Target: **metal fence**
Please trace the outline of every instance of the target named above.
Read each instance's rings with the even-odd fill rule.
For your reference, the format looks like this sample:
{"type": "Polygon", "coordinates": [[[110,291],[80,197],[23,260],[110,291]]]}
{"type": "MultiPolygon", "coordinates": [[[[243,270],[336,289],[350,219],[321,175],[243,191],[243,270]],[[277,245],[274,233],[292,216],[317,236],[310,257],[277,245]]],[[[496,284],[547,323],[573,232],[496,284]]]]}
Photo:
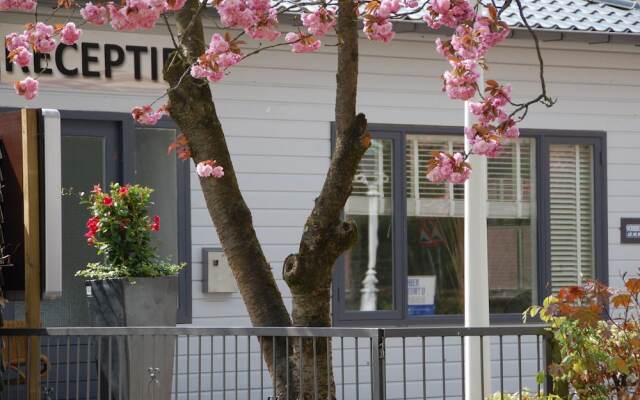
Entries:
{"type": "Polygon", "coordinates": [[[484,362],[477,373],[491,375],[490,387],[482,387],[486,395],[496,392],[547,391],[536,380],[536,374],[547,366],[546,333],[542,326],[515,325],[480,328],[446,327],[404,328],[174,328],[166,327],[0,329],[3,347],[4,387],[1,398],[14,400],[27,399],[28,384],[38,384],[41,399],[160,400],[212,399],[219,400],[288,400],[298,396],[290,393],[304,393],[305,399],[323,399],[330,393],[343,400],[428,399],[463,399],[465,395],[465,346],[472,340],[489,340],[489,355],[481,345],[481,358],[489,360],[490,371],[485,371],[484,362]],[[296,353],[300,362],[278,364],[275,356],[285,351],[286,359],[296,353]],[[262,350],[267,345],[272,351],[266,356],[276,368],[275,378],[270,374],[262,350]],[[39,373],[32,377],[28,372],[27,363],[29,359],[39,362],[39,373]],[[331,369],[321,368],[331,364],[331,369]]]}

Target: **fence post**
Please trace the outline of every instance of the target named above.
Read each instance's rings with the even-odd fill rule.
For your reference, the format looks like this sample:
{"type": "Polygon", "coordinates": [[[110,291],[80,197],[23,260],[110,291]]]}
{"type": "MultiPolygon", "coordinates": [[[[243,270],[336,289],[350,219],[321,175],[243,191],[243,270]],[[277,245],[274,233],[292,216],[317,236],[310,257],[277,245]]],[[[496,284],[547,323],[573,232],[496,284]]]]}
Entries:
{"type": "Polygon", "coordinates": [[[385,338],[384,329],[378,329],[372,348],[372,353],[371,357],[372,365],[371,364],[372,372],[372,400],[385,400],[386,396],[385,361],[385,354],[386,350],[385,345],[385,338]]]}
{"type": "Polygon", "coordinates": [[[565,382],[559,382],[554,384],[553,380],[549,373],[549,366],[553,363],[559,364],[562,360],[559,346],[557,342],[554,338],[553,333],[548,332],[544,337],[545,371],[544,369],[545,377],[545,394],[553,394],[558,396],[563,399],[567,399],[569,396],[569,385],[565,382]]]}

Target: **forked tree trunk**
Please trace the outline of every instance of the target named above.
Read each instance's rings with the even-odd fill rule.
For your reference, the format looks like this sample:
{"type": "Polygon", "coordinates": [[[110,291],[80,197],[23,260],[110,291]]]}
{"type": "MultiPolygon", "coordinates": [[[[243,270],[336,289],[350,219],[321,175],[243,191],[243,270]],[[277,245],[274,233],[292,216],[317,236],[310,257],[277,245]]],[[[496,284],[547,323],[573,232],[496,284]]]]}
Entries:
{"type": "MultiPolygon", "coordinates": [[[[225,176],[221,178],[201,178],[200,182],[207,206],[251,320],[253,326],[291,326],[291,320],[268,263],[256,236],[250,211],[241,194],[221,124],[216,111],[209,86],[205,81],[193,79],[187,71],[189,67],[204,51],[205,41],[201,17],[198,12],[199,0],[189,0],[176,17],[178,36],[181,44],[179,57],[170,56],[165,66],[164,77],[171,87],[169,94],[169,108],[171,116],[188,139],[194,161],[215,160],[224,167],[225,176]]],[[[282,366],[288,361],[283,339],[276,341],[276,364],[282,366]]],[[[272,364],[272,340],[262,340],[263,355],[273,377],[272,364]]],[[[278,398],[284,394],[285,369],[278,367],[278,398]]]]}
{"type": "MultiPolygon", "coordinates": [[[[240,192],[220,121],[216,112],[209,85],[201,80],[192,79],[186,70],[205,50],[205,41],[198,0],[189,0],[184,8],[177,13],[176,22],[180,47],[178,57],[169,57],[165,66],[165,79],[172,88],[169,93],[170,114],[188,139],[194,161],[215,160],[226,169],[223,179],[201,178],[200,182],[208,209],[254,326],[290,326],[291,321],[253,228],[251,214],[240,192]]],[[[356,239],[355,224],[341,221],[341,212],[352,189],[352,180],[360,160],[370,143],[364,115],[355,115],[356,105],[358,62],[358,25],[356,11],[352,0],[340,0],[337,28],[339,38],[336,101],[336,146],[325,182],[311,214],[306,222],[298,253],[287,256],[282,273],[293,294],[293,323],[297,326],[331,326],[330,301],[331,273],[338,256],[351,246],[356,239]]],[[[303,358],[300,354],[300,341],[276,341],[275,372],[273,362],[273,340],[262,340],[263,356],[272,376],[276,375],[278,399],[314,399],[314,388],[318,391],[317,398],[328,399],[335,398],[335,386],[331,369],[330,342],[320,339],[303,341],[303,358]],[[287,381],[291,384],[287,394],[285,386],[287,381]],[[301,394],[297,392],[300,385],[304,388],[301,394]],[[297,372],[302,364],[302,377],[297,372]],[[287,353],[293,357],[287,361],[287,353]],[[287,380],[287,369],[291,373],[287,380]]]]}
{"type": "MultiPolygon", "coordinates": [[[[361,158],[371,142],[366,129],[367,123],[363,114],[356,115],[356,106],[358,63],[358,23],[355,5],[352,0],[340,0],[336,28],[339,40],[335,113],[336,123],[336,145],[324,185],[306,222],[298,253],[289,255],[284,264],[284,277],[292,292],[293,302],[292,318],[294,326],[307,326],[326,327],[331,326],[330,306],[332,269],[338,257],[354,243],[357,237],[355,223],[342,221],[341,213],[352,189],[352,181],[361,158]]],[[[326,399],[335,398],[335,386],[331,369],[331,342],[323,339],[305,341],[301,355],[298,348],[294,353],[297,364],[310,365],[299,379],[302,389],[299,397],[304,400],[317,398],[326,399]]]]}

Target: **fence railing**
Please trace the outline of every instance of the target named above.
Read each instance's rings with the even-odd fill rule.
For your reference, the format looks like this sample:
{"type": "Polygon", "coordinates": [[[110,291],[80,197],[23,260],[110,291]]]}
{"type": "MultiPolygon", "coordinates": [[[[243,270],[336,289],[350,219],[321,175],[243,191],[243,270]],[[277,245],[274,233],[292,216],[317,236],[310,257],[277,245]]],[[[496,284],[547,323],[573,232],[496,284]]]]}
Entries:
{"type": "Polygon", "coordinates": [[[487,361],[489,372],[482,361],[477,374],[490,376],[489,388],[483,384],[482,393],[547,392],[547,388],[536,381],[536,374],[548,364],[546,333],[543,326],[516,325],[479,328],[447,327],[405,328],[210,328],[191,327],[0,329],[3,349],[2,356],[4,388],[0,398],[15,400],[28,399],[28,386],[39,385],[39,399],[153,400],[184,399],[249,400],[339,399],[346,400],[425,399],[465,399],[465,348],[473,341],[489,343],[488,347],[480,346],[481,358],[487,361]],[[28,360],[39,360],[38,373],[29,373],[28,360]],[[282,362],[296,357],[297,362],[282,362]]]}

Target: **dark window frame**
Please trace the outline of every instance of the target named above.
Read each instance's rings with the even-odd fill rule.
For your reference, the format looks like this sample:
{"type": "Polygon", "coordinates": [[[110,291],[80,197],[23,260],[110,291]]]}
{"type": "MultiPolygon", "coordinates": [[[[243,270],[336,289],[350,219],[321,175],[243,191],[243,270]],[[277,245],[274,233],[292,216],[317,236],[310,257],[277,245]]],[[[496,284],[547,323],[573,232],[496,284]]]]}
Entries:
{"type": "MultiPolygon", "coordinates": [[[[537,219],[536,223],[537,247],[536,251],[537,287],[537,301],[541,302],[551,291],[546,283],[550,277],[550,247],[548,231],[549,225],[549,208],[545,201],[549,192],[549,170],[541,167],[548,164],[548,153],[549,145],[558,143],[587,144],[594,145],[594,216],[595,278],[608,285],[607,200],[607,185],[606,132],[601,131],[537,129],[521,129],[521,136],[534,139],[536,154],[535,174],[537,219]]],[[[463,324],[464,318],[463,314],[414,317],[407,316],[406,284],[397,284],[406,281],[407,271],[407,251],[404,246],[393,246],[395,272],[393,274],[394,310],[365,312],[359,311],[347,311],[344,302],[345,295],[344,256],[340,257],[333,271],[332,296],[332,317],[334,326],[362,326],[364,322],[376,325],[426,325],[463,324]]],[[[406,243],[407,220],[406,213],[406,189],[405,152],[407,135],[440,135],[463,136],[463,128],[454,126],[433,126],[382,124],[369,124],[369,130],[373,138],[391,139],[393,144],[392,181],[394,243],[406,243]]],[[[521,323],[521,314],[490,314],[490,323],[521,323]]],[[[331,125],[331,150],[335,149],[335,124],[331,125]]]]}
{"type": "MultiPolygon", "coordinates": [[[[191,250],[191,213],[190,190],[190,162],[176,159],[178,184],[176,188],[178,196],[178,253],[178,262],[185,263],[186,267],[181,272],[179,276],[179,303],[177,323],[182,324],[192,323],[192,273],[191,250]]],[[[70,110],[59,110],[62,123],[65,119],[69,120],[92,121],[98,120],[115,122],[119,124],[120,136],[117,140],[122,158],[117,165],[110,166],[116,170],[116,175],[121,183],[134,182],[135,178],[136,145],[135,140],[135,131],[136,125],[129,113],[70,110]]],[[[170,118],[164,118],[153,127],[156,128],[178,129],[177,125],[170,118]]],[[[0,107],[0,112],[15,111],[20,109],[11,107],[0,107]]]]}

